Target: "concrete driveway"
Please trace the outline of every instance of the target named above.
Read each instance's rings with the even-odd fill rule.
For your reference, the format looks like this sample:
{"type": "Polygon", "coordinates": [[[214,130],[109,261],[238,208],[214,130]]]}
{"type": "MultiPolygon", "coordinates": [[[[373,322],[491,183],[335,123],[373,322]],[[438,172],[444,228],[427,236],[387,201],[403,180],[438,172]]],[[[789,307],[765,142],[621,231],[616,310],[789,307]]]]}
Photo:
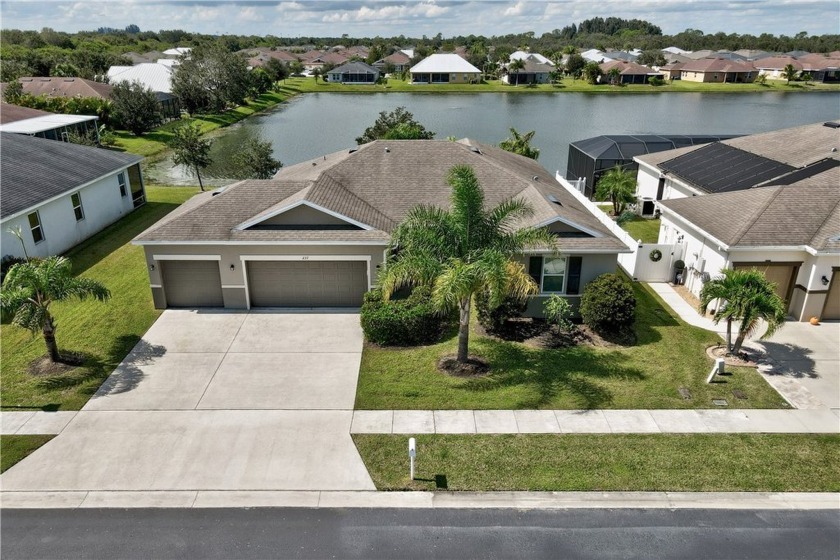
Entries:
{"type": "Polygon", "coordinates": [[[2,475],[3,490],[374,490],[374,486],[349,435],[363,340],[357,313],[287,313],[271,311],[167,310],[61,434],[27,459],[2,475]]]}
{"type": "Polygon", "coordinates": [[[826,322],[816,326],[803,322],[790,321],[768,340],[753,340],[749,344],[766,351],[767,363],[759,368],[767,380],[798,408],[840,408],[840,322],[826,322]]]}

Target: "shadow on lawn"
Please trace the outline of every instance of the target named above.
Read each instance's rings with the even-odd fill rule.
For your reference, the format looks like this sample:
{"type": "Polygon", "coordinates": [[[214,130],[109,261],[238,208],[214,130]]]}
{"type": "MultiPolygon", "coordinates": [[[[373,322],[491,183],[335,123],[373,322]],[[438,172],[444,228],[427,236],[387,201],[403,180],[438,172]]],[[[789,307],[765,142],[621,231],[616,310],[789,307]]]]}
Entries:
{"type": "Polygon", "coordinates": [[[646,286],[638,282],[633,284],[633,288],[636,299],[636,342],[638,346],[656,343],[662,341],[662,335],[659,329],[663,327],[680,327],[680,323],[670,309],[663,306],[646,286]]]}
{"type": "Polygon", "coordinates": [[[590,349],[580,347],[558,350],[528,350],[514,343],[500,342],[483,347],[480,352],[490,361],[493,373],[486,377],[470,380],[462,386],[462,390],[479,392],[517,386],[533,386],[538,394],[517,404],[520,408],[535,409],[548,405],[561,393],[571,393],[581,408],[599,408],[611,403],[613,396],[609,390],[597,383],[598,379],[619,379],[634,381],[645,379],[645,375],[641,370],[624,366],[625,356],[620,352],[596,352],[590,349]]]}

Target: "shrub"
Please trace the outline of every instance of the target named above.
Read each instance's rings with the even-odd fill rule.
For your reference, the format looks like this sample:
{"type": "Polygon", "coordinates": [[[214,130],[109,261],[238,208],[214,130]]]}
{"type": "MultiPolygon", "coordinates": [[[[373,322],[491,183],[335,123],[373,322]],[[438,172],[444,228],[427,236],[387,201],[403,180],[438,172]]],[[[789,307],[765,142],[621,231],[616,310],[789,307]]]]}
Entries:
{"type": "Polygon", "coordinates": [[[665,81],[662,77],[658,76],[652,76],[649,80],[649,84],[652,86],[656,87],[664,85],[665,81]]]}
{"type": "Polygon", "coordinates": [[[564,334],[569,334],[576,328],[571,320],[572,310],[568,300],[556,294],[552,294],[544,303],[544,312],[547,321],[556,326],[559,333],[564,334]]]}
{"type": "Polygon", "coordinates": [[[580,312],[584,323],[597,332],[620,333],[632,326],[635,320],[635,312],[636,302],[632,288],[626,281],[616,274],[608,273],[598,277],[586,286],[581,301],[580,312]]]}
{"type": "Polygon", "coordinates": [[[385,346],[405,346],[427,344],[437,340],[450,317],[440,314],[431,304],[431,294],[428,288],[417,287],[404,299],[393,299],[385,301],[380,290],[376,289],[366,292],[360,315],[362,328],[368,341],[385,346]]]}
{"type": "Polygon", "coordinates": [[[507,298],[497,307],[491,309],[489,303],[489,295],[483,291],[477,293],[475,297],[475,305],[478,322],[489,332],[498,332],[505,324],[511,318],[521,317],[527,306],[527,301],[522,301],[511,298],[507,298]]]}

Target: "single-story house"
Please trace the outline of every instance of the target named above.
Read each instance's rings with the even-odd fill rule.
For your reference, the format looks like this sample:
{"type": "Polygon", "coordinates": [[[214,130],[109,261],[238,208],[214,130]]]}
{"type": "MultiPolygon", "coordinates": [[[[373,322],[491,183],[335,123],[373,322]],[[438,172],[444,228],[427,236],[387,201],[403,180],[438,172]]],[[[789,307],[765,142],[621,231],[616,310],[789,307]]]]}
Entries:
{"type": "Polygon", "coordinates": [[[840,53],[834,52],[827,55],[819,54],[810,54],[797,58],[803,67],[803,71],[811,74],[812,81],[821,82],[833,82],[840,81],[840,53]]]}
{"type": "Polygon", "coordinates": [[[325,52],[311,51],[313,52],[304,54],[301,60],[304,66],[305,70],[310,72],[316,69],[322,69],[328,65],[340,65],[346,63],[350,58],[341,53],[331,52],[325,52]]]}
{"type": "Polygon", "coordinates": [[[113,89],[112,85],[76,77],[22,77],[18,79],[23,87],[23,92],[34,96],[61,97],[92,97],[104,99],[109,99],[113,89]]]}
{"type": "Polygon", "coordinates": [[[539,53],[532,53],[524,51],[514,51],[509,57],[509,61],[512,62],[515,60],[521,60],[526,61],[531,60],[538,63],[547,65],[554,66],[554,64],[551,60],[539,53]]]}
{"type": "Polygon", "coordinates": [[[715,58],[704,58],[686,62],[681,71],[681,80],[709,83],[746,83],[753,82],[758,73],[751,63],[717,57],[715,58]]]}
{"type": "Polygon", "coordinates": [[[529,201],[535,213],[519,225],[545,227],[557,236],[556,251],[547,248],[522,255],[521,261],[540,286],[540,295],[531,299],[527,314],[541,316],[543,301],[552,294],[564,295],[576,309],[585,285],[600,274],[616,271],[618,254],[631,251],[574,194],[562,187],[550,173],[533,160],[463,138],[459,142],[427,140],[379,140],[281,169],[272,180],[247,180],[219,190],[198,194],[133,240],[144,248],[154,302],[157,308],[176,307],[359,307],[365,292],[375,286],[392,231],[418,203],[448,208],[452,190],[445,179],[453,165],[471,165],[483,188],[489,208],[512,196],[529,201]]]}
{"type": "Polygon", "coordinates": [[[133,83],[138,82],[155,93],[158,100],[160,102],[164,119],[180,118],[180,102],[172,93],[172,75],[175,67],[157,63],[142,63],[134,66],[113,66],[109,68],[107,75],[110,83],[115,84],[123,82],[133,83]]]}
{"type": "Polygon", "coordinates": [[[686,63],[682,62],[672,62],[658,68],[659,73],[667,80],[679,80],[681,76],[682,69],[686,63]]]}
{"type": "Polygon", "coordinates": [[[692,59],[697,60],[708,58],[714,59],[717,58],[732,61],[745,61],[746,57],[729,50],[713,50],[705,49],[702,50],[691,52],[685,55],[692,59]]]}
{"type": "Polygon", "coordinates": [[[771,56],[756,60],[752,63],[757,70],[759,75],[767,76],[767,79],[780,80],[786,79],[782,73],[789,64],[798,72],[803,71],[803,65],[796,58],[785,56],[771,56]]]}
{"type": "Polygon", "coordinates": [[[683,281],[691,292],[698,295],[704,284],[725,269],[758,269],[776,285],[777,294],[786,302],[788,312],[796,321],[806,321],[815,316],[824,320],[840,320],[840,187],[840,163],[820,174],[787,184],[664,201],[660,205],[662,210],[659,243],[681,244],[683,259],[687,266],[683,281]]]}
{"type": "Polygon", "coordinates": [[[432,54],[414,66],[410,70],[412,83],[440,84],[445,83],[478,83],[481,79],[481,71],[457,54],[432,54]]]}
{"type": "Polygon", "coordinates": [[[507,73],[504,74],[501,79],[504,83],[517,85],[524,84],[540,84],[549,83],[551,74],[555,69],[553,65],[542,63],[531,58],[523,59],[524,66],[521,70],[517,71],[511,69],[509,63],[507,66],[507,73]]]}
{"type": "Polygon", "coordinates": [[[376,68],[381,72],[384,72],[389,66],[393,67],[393,71],[399,73],[403,72],[409,69],[411,58],[405,53],[401,51],[397,51],[375,62],[372,66],[376,68]]]}
{"type": "Polygon", "coordinates": [[[699,146],[691,146],[634,157],[638,164],[637,193],[639,200],[664,200],[740,190],[769,185],[785,177],[796,177],[801,179],[803,175],[817,175],[840,159],[840,121],[831,121],[727,139],[699,146]]]}
{"type": "Polygon", "coordinates": [[[332,83],[353,84],[371,84],[376,83],[380,76],[380,71],[376,68],[363,62],[354,61],[342,65],[332,69],[327,74],[327,80],[332,83]]]}
{"type": "Polygon", "coordinates": [[[43,257],[63,253],[80,242],[98,232],[145,202],[145,194],[140,166],[141,156],[62,142],[56,142],[24,135],[1,133],[2,149],[0,153],[0,186],[2,193],[0,200],[0,228],[2,235],[2,254],[23,257],[24,251],[20,241],[8,230],[20,228],[26,255],[30,257],[43,257]]]}
{"type": "Polygon", "coordinates": [[[98,117],[94,115],[79,115],[55,114],[47,112],[0,102],[0,132],[28,135],[51,140],[69,141],[69,135],[73,133],[84,135],[95,135],[99,140],[98,117]]]}
{"type": "Polygon", "coordinates": [[[650,78],[656,76],[663,77],[662,73],[654,71],[653,69],[646,66],[622,60],[615,60],[602,63],[599,66],[604,74],[601,82],[608,82],[610,78],[609,74],[613,69],[617,69],[619,73],[618,79],[621,84],[647,84],[650,78]]]}
{"type": "Polygon", "coordinates": [[[615,60],[602,51],[597,49],[590,49],[579,54],[588,62],[594,62],[598,63],[611,61],[615,60]]]}

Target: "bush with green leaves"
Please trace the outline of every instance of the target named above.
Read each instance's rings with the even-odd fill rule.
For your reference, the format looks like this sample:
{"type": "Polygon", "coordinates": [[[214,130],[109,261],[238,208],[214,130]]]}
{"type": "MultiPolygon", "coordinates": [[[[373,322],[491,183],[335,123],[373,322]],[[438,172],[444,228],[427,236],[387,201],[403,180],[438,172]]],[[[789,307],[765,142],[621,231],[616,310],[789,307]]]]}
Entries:
{"type": "Polygon", "coordinates": [[[556,294],[552,294],[544,303],[544,312],[546,320],[550,323],[555,326],[560,334],[569,334],[576,328],[571,319],[573,312],[568,300],[556,294]]]}
{"type": "Polygon", "coordinates": [[[478,321],[488,332],[497,332],[505,326],[505,323],[511,319],[521,317],[527,306],[527,300],[523,300],[510,297],[505,298],[499,307],[491,308],[489,302],[489,294],[485,291],[480,291],[475,296],[475,305],[478,321]]]}
{"type": "Polygon", "coordinates": [[[581,300],[580,312],[584,323],[596,332],[613,333],[620,333],[630,328],[635,321],[636,300],[632,288],[628,282],[618,275],[613,273],[607,273],[599,276],[586,285],[581,300]]]}
{"type": "Polygon", "coordinates": [[[649,84],[652,86],[656,87],[661,86],[665,84],[665,81],[663,77],[659,76],[652,76],[649,80],[649,84]]]}
{"type": "Polygon", "coordinates": [[[427,344],[437,341],[451,317],[439,313],[431,302],[431,294],[429,288],[417,287],[405,299],[391,299],[386,301],[383,297],[381,290],[377,289],[366,292],[360,314],[361,325],[368,341],[385,346],[409,346],[427,344]]]}

